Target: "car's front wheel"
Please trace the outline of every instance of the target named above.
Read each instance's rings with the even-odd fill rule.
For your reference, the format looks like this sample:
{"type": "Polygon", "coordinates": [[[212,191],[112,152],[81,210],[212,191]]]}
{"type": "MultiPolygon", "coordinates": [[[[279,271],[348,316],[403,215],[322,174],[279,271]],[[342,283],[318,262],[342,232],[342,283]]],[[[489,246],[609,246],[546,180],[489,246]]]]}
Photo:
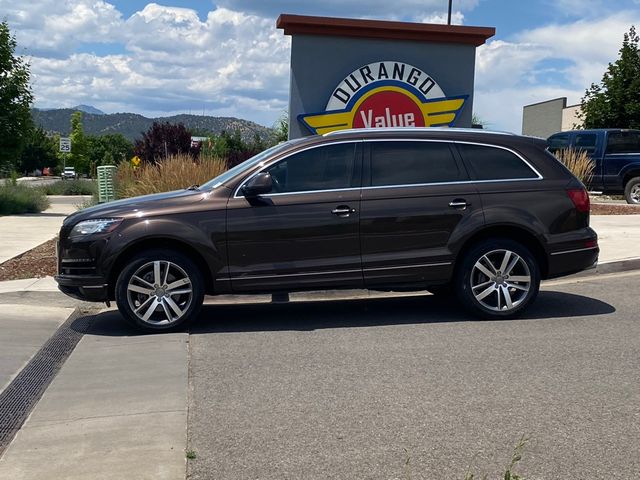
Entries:
{"type": "Polygon", "coordinates": [[[203,303],[204,293],[202,274],[193,261],[181,253],[155,249],[143,252],[131,259],[118,277],[115,290],[118,309],[129,323],[140,329],[152,332],[174,330],[193,320],[197,315],[203,303]]]}
{"type": "Polygon", "coordinates": [[[509,239],[489,239],[478,243],[467,252],[457,270],[455,283],[457,296],[465,307],[473,313],[484,318],[509,318],[515,316],[533,302],[538,294],[540,281],[540,270],[536,259],[526,247],[509,239]]]}

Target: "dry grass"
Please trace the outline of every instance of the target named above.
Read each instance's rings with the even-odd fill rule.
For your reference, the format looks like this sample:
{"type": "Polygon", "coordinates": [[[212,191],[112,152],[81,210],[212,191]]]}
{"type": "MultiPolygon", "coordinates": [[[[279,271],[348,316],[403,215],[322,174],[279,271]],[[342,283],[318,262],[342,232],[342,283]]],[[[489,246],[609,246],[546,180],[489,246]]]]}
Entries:
{"type": "Polygon", "coordinates": [[[563,149],[556,152],[555,155],[584,185],[588,185],[592,178],[595,166],[594,162],[590,159],[585,151],[573,150],[575,149],[563,149]]]}
{"type": "Polygon", "coordinates": [[[200,185],[204,183],[227,170],[227,163],[225,159],[215,157],[211,158],[203,158],[198,162],[194,162],[190,156],[182,154],[171,156],[157,164],[143,164],[136,168],[127,162],[120,163],[116,176],[116,186],[118,198],[123,198],[182,189],[186,188],[192,185],[200,185]]]}

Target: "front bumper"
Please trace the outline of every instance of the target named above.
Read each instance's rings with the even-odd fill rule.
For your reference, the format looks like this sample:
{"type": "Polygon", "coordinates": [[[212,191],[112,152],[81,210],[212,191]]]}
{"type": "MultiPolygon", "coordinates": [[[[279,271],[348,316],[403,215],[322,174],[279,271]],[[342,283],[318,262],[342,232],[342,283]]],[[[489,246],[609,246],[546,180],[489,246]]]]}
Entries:
{"type": "Polygon", "coordinates": [[[108,285],[102,277],[80,276],[56,275],[54,278],[58,284],[59,290],[69,296],[80,300],[94,302],[103,302],[109,300],[109,292],[108,285]]]}

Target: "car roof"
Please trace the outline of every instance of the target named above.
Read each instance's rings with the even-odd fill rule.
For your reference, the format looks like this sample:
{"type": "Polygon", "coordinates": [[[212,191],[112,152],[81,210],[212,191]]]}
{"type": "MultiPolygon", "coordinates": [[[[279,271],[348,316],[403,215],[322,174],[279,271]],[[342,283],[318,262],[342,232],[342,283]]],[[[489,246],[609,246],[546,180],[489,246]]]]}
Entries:
{"type": "Polygon", "coordinates": [[[321,135],[314,135],[290,141],[292,149],[342,141],[398,139],[428,139],[504,145],[527,144],[541,144],[547,142],[543,138],[523,136],[507,132],[495,131],[480,129],[458,128],[418,127],[396,128],[369,128],[340,130],[321,135]]]}

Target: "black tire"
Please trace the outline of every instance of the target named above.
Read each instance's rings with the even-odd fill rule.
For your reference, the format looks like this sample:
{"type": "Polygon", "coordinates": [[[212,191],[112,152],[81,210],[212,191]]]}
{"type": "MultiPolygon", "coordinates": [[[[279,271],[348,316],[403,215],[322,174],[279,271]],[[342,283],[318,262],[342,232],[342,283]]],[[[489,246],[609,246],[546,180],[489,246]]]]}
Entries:
{"type": "Polygon", "coordinates": [[[625,198],[628,204],[636,205],[640,204],[640,177],[634,177],[626,183],[624,192],[625,198]]]}
{"type": "Polygon", "coordinates": [[[201,272],[193,261],[182,253],[168,250],[152,249],[140,253],[130,259],[126,266],[119,274],[115,289],[116,302],[119,310],[127,322],[139,329],[148,332],[174,331],[194,320],[201,308],[204,297],[204,284],[201,272]],[[147,319],[144,318],[149,311],[151,311],[147,319]],[[156,274],[156,264],[160,270],[156,274]],[[159,277],[159,282],[155,281],[159,277]]]}
{"type": "Polygon", "coordinates": [[[540,282],[540,269],[537,261],[530,251],[523,245],[510,239],[497,238],[480,241],[469,249],[456,270],[454,288],[457,296],[464,307],[476,316],[487,319],[502,319],[515,317],[530,305],[537,298],[540,282]],[[505,256],[508,260],[506,270],[512,269],[508,272],[502,272],[505,256]],[[492,273],[492,278],[482,271],[482,266],[486,272],[492,273]],[[512,253],[507,258],[506,252],[512,253]],[[529,282],[523,281],[528,276],[529,282]],[[516,263],[511,267],[511,262],[516,263]],[[508,307],[509,301],[512,306],[508,307]]]}

